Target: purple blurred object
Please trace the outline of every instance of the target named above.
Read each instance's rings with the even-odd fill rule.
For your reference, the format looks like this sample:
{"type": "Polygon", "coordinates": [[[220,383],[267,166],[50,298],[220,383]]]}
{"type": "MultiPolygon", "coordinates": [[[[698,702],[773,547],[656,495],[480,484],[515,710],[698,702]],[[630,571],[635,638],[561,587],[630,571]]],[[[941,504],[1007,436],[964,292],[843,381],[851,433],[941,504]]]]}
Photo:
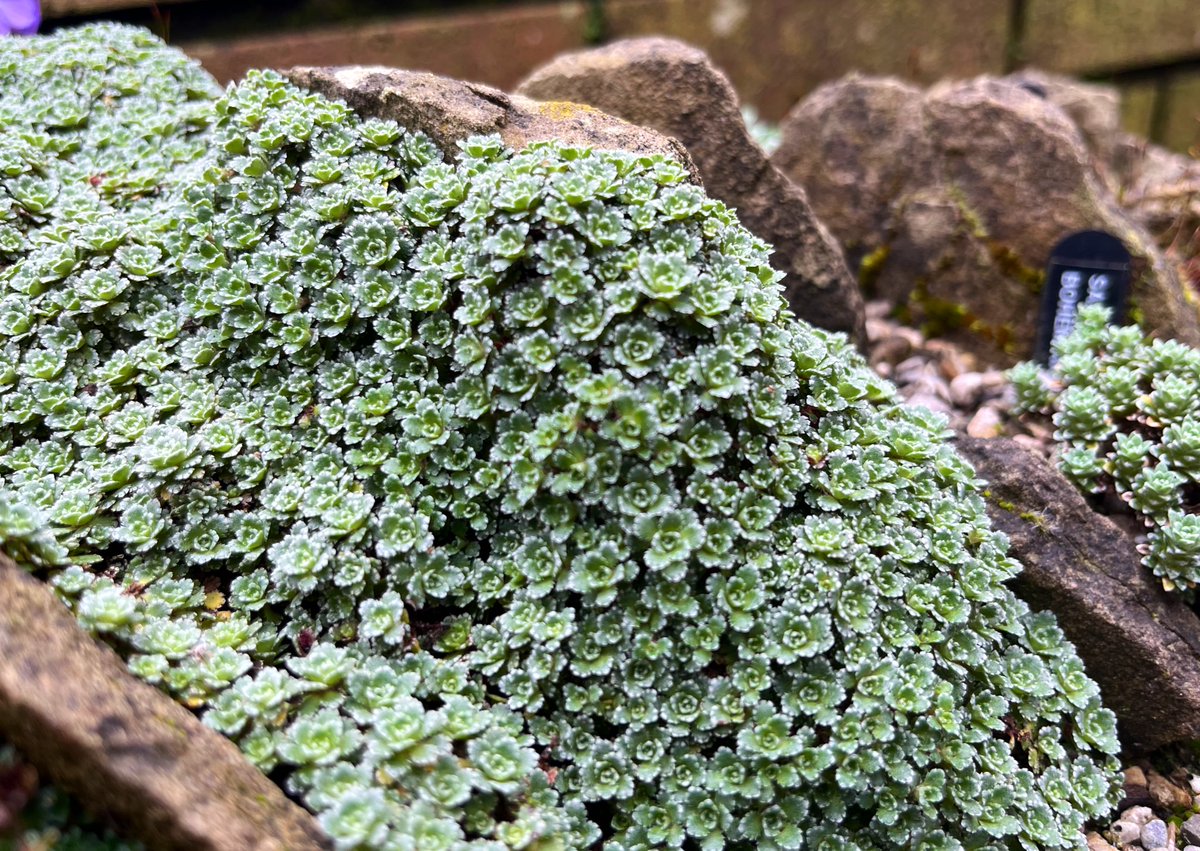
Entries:
{"type": "Polygon", "coordinates": [[[31,35],[37,32],[41,18],[39,0],[0,0],[0,36],[12,34],[31,35]]]}

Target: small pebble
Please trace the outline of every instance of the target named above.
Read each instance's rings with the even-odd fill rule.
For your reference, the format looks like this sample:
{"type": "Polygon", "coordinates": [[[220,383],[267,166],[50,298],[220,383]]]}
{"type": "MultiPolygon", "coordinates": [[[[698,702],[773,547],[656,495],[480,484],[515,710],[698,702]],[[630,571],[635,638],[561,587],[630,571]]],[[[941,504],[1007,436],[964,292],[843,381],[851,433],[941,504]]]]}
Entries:
{"type": "Polygon", "coordinates": [[[865,310],[865,315],[867,319],[885,319],[892,312],[893,307],[888,301],[880,299],[867,301],[864,306],[865,310]]]}
{"type": "Polygon", "coordinates": [[[877,368],[881,365],[895,365],[910,357],[913,347],[910,342],[902,337],[887,337],[871,348],[870,355],[871,362],[877,368]]]}
{"type": "Polygon", "coordinates": [[[957,358],[961,357],[961,353],[958,347],[954,344],[945,340],[934,338],[925,341],[923,348],[927,351],[937,356],[944,358],[957,358]]]}
{"type": "MultiPolygon", "coordinates": [[[[890,317],[891,308],[886,302],[868,303],[866,329],[869,342],[869,361],[878,374],[892,381],[909,404],[922,405],[946,416],[952,429],[963,434],[982,408],[989,407],[999,414],[999,423],[993,413],[985,413],[975,425],[975,432],[990,437],[1012,432],[1014,437],[1028,430],[1028,425],[1023,421],[1009,419],[1006,414],[1015,407],[1015,394],[1002,369],[984,367],[977,357],[945,339],[928,340],[917,330],[901,325],[890,317]]],[[[1053,443],[1047,432],[1044,440],[1036,441],[1030,446],[1045,458],[1053,450],[1053,443]]]]}
{"type": "Polygon", "coordinates": [[[1194,795],[1200,795],[1200,775],[1190,775],[1188,781],[1190,787],[1194,795]]]}
{"type": "Polygon", "coordinates": [[[891,335],[892,323],[884,318],[879,318],[872,316],[867,316],[865,324],[866,337],[869,342],[874,343],[887,338],[891,335]]]}
{"type": "Polygon", "coordinates": [[[918,330],[903,326],[897,325],[892,332],[892,336],[900,336],[907,340],[914,349],[918,349],[925,345],[925,338],[918,330]]]}
{"type": "Polygon", "coordinates": [[[929,365],[924,357],[914,356],[906,359],[896,364],[894,373],[898,383],[908,383],[930,373],[929,365]]]}
{"type": "Polygon", "coordinates": [[[977,438],[994,438],[1002,432],[1003,426],[1002,418],[999,412],[991,407],[984,407],[979,409],[969,422],[966,429],[968,435],[977,438]]]}
{"type": "Polygon", "coordinates": [[[1012,436],[1012,440],[1024,448],[1043,454],[1041,451],[1043,447],[1043,442],[1033,436],[1025,434],[1017,434],[1012,436]]]}
{"type": "Polygon", "coordinates": [[[945,414],[949,414],[951,410],[949,403],[945,400],[935,395],[927,393],[917,393],[907,399],[907,404],[914,406],[923,406],[934,412],[945,414]]]}
{"type": "Polygon", "coordinates": [[[978,373],[981,379],[982,389],[986,395],[995,395],[1010,387],[1010,383],[1007,378],[1004,371],[995,369],[990,369],[978,373]]]}
{"type": "Polygon", "coordinates": [[[1200,815],[1193,815],[1182,824],[1181,830],[1184,841],[1191,845],[1195,845],[1200,844],[1200,815]]]}
{"type": "Polygon", "coordinates": [[[947,383],[935,376],[928,373],[922,373],[913,377],[903,391],[906,396],[921,394],[933,395],[947,402],[951,401],[947,383]]]}
{"type": "Polygon", "coordinates": [[[1088,851],[1116,851],[1118,850],[1097,833],[1092,832],[1087,834],[1086,840],[1088,851]]]}
{"type": "Polygon", "coordinates": [[[1192,802],[1192,795],[1174,784],[1165,777],[1155,771],[1151,771],[1148,776],[1148,785],[1150,796],[1161,811],[1168,811],[1190,807],[1192,802]]]}
{"type": "Polygon", "coordinates": [[[949,386],[950,399],[957,407],[968,408],[977,405],[981,400],[984,390],[983,373],[964,372],[952,379],[949,386]]]}
{"type": "Polygon", "coordinates": [[[1126,809],[1121,815],[1121,820],[1133,823],[1139,827],[1149,822],[1155,818],[1153,812],[1149,807],[1143,806],[1137,806],[1126,809]]]}
{"type": "MultiPolygon", "coordinates": [[[[1147,779],[1143,770],[1137,766],[1130,766],[1124,770],[1124,782],[1127,787],[1147,787],[1147,779]]],[[[1200,794],[1200,790],[1198,790],[1197,794],[1200,794]]]]}
{"type": "Polygon", "coordinates": [[[1111,825],[1111,833],[1120,845],[1127,846],[1136,843],[1140,840],[1141,832],[1141,827],[1137,824],[1133,822],[1125,820],[1119,820],[1111,825]]]}
{"type": "Polygon", "coordinates": [[[1159,819],[1153,819],[1142,826],[1140,837],[1143,848],[1148,849],[1166,848],[1168,844],[1168,831],[1166,823],[1159,819]]]}

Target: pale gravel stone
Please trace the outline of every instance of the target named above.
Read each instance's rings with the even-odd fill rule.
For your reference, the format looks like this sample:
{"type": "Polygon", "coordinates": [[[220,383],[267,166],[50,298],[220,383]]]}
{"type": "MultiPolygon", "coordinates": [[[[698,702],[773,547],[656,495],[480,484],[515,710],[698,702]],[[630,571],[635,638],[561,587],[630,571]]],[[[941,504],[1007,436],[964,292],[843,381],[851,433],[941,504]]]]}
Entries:
{"type": "Polygon", "coordinates": [[[1139,842],[1141,834],[1141,826],[1131,821],[1125,820],[1119,820],[1111,825],[1110,831],[1120,846],[1128,846],[1139,842]]]}
{"type": "Polygon", "coordinates": [[[1000,412],[991,407],[983,407],[972,417],[967,426],[966,431],[969,436],[979,438],[990,438],[999,436],[1004,428],[1000,412]]]}
{"type": "Polygon", "coordinates": [[[1144,825],[1154,819],[1155,817],[1151,808],[1144,806],[1135,806],[1124,811],[1121,815],[1121,820],[1130,822],[1139,826],[1144,825]]]}

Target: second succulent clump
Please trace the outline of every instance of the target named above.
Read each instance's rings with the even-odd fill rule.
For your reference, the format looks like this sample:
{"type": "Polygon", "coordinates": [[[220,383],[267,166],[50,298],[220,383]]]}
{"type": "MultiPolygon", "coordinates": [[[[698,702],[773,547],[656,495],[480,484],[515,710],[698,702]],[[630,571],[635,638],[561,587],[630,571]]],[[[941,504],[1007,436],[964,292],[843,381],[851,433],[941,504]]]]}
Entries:
{"type": "Polygon", "coordinates": [[[1075,331],[1057,346],[1059,361],[1053,376],[1043,373],[1035,363],[1022,364],[1011,371],[1020,410],[1052,413],[1061,469],[1084,493],[1111,493],[1142,518],[1149,535],[1143,563],[1170,587],[1193,588],[1200,579],[1200,402],[1200,352],[1178,341],[1146,339],[1136,326],[1109,326],[1104,307],[1082,308],[1075,331]]]}

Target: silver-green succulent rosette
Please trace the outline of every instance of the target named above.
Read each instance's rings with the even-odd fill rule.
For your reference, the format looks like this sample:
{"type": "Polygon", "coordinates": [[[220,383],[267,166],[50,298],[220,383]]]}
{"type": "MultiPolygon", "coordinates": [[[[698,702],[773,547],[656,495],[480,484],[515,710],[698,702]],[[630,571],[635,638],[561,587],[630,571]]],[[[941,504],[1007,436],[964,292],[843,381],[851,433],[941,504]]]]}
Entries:
{"type": "Polygon", "coordinates": [[[1052,413],[1060,469],[1085,493],[1111,493],[1144,521],[1148,534],[1143,564],[1171,588],[1190,593],[1200,581],[1200,515],[1195,511],[1200,482],[1200,352],[1177,341],[1148,339],[1137,326],[1112,326],[1106,308],[1094,306],[1081,309],[1075,331],[1056,346],[1060,358],[1052,375],[1032,363],[1021,364],[1010,371],[1021,411],[1052,413]]]}

